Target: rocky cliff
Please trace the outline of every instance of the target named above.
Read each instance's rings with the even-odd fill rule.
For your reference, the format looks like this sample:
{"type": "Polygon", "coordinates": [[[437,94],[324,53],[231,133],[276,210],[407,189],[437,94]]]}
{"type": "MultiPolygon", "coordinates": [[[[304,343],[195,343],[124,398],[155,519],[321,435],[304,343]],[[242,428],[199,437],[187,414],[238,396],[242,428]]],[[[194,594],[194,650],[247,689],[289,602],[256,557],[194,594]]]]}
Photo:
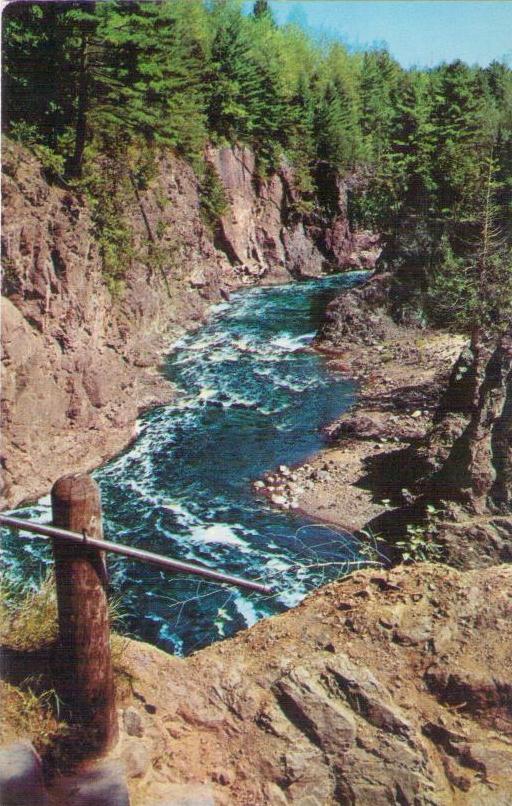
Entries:
{"type": "Polygon", "coordinates": [[[373,268],[380,252],[378,235],[365,231],[355,232],[350,228],[348,210],[348,196],[353,183],[350,177],[344,180],[336,176],[325,178],[331,185],[331,196],[335,199],[333,213],[321,216],[317,210],[309,214],[299,213],[301,197],[294,184],[293,171],[287,164],[283,164],[279,171],[265,180],[258,175],[253,152],[246,148],[235,147],[209,151],[207,158],[221,180],[229,201],[229,211],[221,220],[216,242],[232,261],[250,276],[262,276],[269,272],[285,281],[290,275],[298,277],[317,276],[328,270],[373,268]]]}
{"type": "Polygon", "coordinates": [[[131,681],[131,690],[124,700],[123,738],[118,751],[130,774],[134,803],[162,804],[176,801],[247,806],[370,804],[498,806],[510,802],[512,774],[512,686],[510,678],[512,635],[511,568],[504,567],[465,573],[427,564],[390,571],[359,572],[319,591],[290,612],[264,621],[230,640],[212,646],[183,661],[136,642],[127,642],[122,661],[131,681]]]}
{"type": "Polygon", "coordinates": [[[374,237],[351,233],[346,217],[346,188],[340,184],[338,209],[333,219],[314,231],[296,211],[292,172],[286,167],[264,181],[257,176],[253,155],[245,148],[212,149],[208,155],[230,203],[216,228],[211,229],[202,221],[199,184],[190,166],[170,153],[159,157],[155,176],[145,190],[129,194],[124,204],[124,219],[133,234],[133,255],[122,268],[123,282],[114,300],[107,289],[92,216],[85,201],[71,190],[48,184],[36,159],[10,142],[4,148],[3,223],[2,245],[4,258],[2,334],[4,373],[2,394],[4,506],[44,493],[59,474],[90,469],[120,449],[133,434],[136,417],[145,408],[165,401],[173,392],[157,367],[174,336],[201,323],[209,306],[228,296],[230,289],[256,282],[274,282],[354,265],[371,265],[377,253],[374,237]]]}
{"type": "MultiPolygon", "coordinates": [[[[388,570],[361,570],[310,595],[301,605],[183,659],[173,657],[149,645],[117,636],[114,645],[121,738],[110,757],[98,764],[85,762],[59,776],[66,758],[76,762],[77,748],[48,718],[17,720],[11,711],[2,720],[2,738],[11,738],[14,725],[23,725],[23,737],[35,741],[43,754],[51,805],[166,806],[189,803],[205,806],[336,806],[397,806],[506,806],[512,797],[512,570],[509,565],[465,573],[427,563],[388,570]]],[[[11,700],[29,670],[49,687],[47,651],[3,652],[3,673],[11,700]]],[[[20,768],[10,763],[2,774],[20,787],[20,768]]],[[[29,747],[18,744],[8,752],[7,761],[25,755],[29,747]]],[[[41,803],[47,803],[34,753],[28,771],[38,772],[41,803]]]]}
{"type": "Polygon", "coordinates": [[[393,279],[389,273],[373,275],[364,285],[331,301],[317,342],[318,348],[347,362],[351,355],[350,372],[358,371],[365,385],[357,411],[345,415],[331,430],[331,436],[340,446],[347,445],[353,452],[364,443],[364,476],[375,501],[386,499],[391,505],[365,525],[391,540],[409,540],[414,527],[418,538],[435,547],[438,555],[463,568],[483,566],[512,559],[512,434],[511,430],[512,368],[512,331],[497,337],[467,341],[461,350],[461,338],[445,336],[460,353],[448,374],[446,358],[452,351],[447,342],[437,356],[429,347],[439,340],[434,332],[396,324],[389,313],[393,279]],[[406,444],[385,448],[381,457],[371,459],[367,449],[371,441],[406,444]]]}
{"type": "Polygon", "coordinates": [[[433,424],[423,441],[412,453],[417,479],[412,488],[419,497],[413,505],[417,508],[426,502],[434,503],[441,514],[435,537],[445,549],[452,563],[465,567],[477,567],[499,561],[508,562],[512,560],[512,329],[498,339],[473,342],[464,349],[454,367],[448,384],[434,416],[433,424]]]}

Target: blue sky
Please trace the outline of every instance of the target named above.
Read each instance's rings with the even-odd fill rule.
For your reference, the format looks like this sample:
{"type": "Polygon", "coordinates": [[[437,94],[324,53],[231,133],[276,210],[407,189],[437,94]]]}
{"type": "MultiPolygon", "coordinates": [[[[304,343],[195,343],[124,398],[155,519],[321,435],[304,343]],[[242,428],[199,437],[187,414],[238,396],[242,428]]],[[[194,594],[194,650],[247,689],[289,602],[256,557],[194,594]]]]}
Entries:
{"type": "Polygon", "coordinates": [[[275,17],[280,24],[293,21],[317,34],[338,38],[348,45],[360,48],[385,41],[391,54],[404,66],[432,67],[442,61],[461,59],[470,64],[486,65],[493,60],[505,59],[512,65],[512,0],[270,0],[275,17]]]}

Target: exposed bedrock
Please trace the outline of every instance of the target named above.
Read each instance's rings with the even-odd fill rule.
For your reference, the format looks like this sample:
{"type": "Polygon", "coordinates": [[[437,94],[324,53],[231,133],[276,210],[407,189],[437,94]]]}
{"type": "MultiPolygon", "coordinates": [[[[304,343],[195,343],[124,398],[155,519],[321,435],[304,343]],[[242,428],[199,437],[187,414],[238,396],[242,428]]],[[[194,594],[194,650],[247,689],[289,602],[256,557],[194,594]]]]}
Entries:
{"type": "Polygon", "coordinates": [[[500,338],[469,345],[464,349],[456,363],[433,418],[433,422],[424,439],[404,452],[402,458],[402,467],[410,476],[409,487],[415,497],[406,507],[387,513],[382,522],[386,529],[393,519],[395,531],[402,524],[412,523],[430,505],[437,510],[428,538],[436,541],[451,564],[466,568],[512,561],[512,335],[510,331],[500,338]]]}
{"type": "Polygon", "coordinates": [[[221,220],[216,242],[226,253],[234,264],[242,266],[247,274],[261,276],[269,271],[275,279],[288,280],[290,275],[299,277],[318,276],[326,270],[373,268],[380,252],[378,235],[365,231],[355,232],[350,228],[348,212],[348,195],[355,180],[329,177],[333,201],[331,215],[320,217],[315,213],[306,215],[299,212],[300,195],[294,184],[293,170],[284,163],[277,173],[264,180],[258,175],[254,155],[250,149],[241,147],[226,147],[209,151],[208,159],[222,181],[229,203],[228,211],[221,220]]]}
{"type": "MultiPolygon", "coordinates": [[[[121,294],[113,301],[105,282],[93,225],[87,206],[70,192],[47,184],[35,159],[11,145],[4,155],[3,213],[4,217],[2,240],[4,263],[2,310],[3,383],[2,392],[3,427],[4,505],[43,493],[61,473],[90,468],[120,449],[130,438],[137,415],[143,408],[168,399],[172,388],[155,369],[163,348],[186,326],[200,322],[209,303],[220,300],[220,289],[238,284],[235,273],[223,254],[217,251],[199,217],[196,180],[188,166],[170,157],[162,161],[156,185],[146,193],[143,203],[148,221],[154,226],[165,215],[162,248],[170,250],[165,275],[136,259],[124,268],[124,286],[121,294]],[[157,206],[158,194],[164,194],[168,202],[163,214],[157,206]],[[175,259],[175,241],[179,240],[180,260],[175,259]]],[[[126,215],[134,233],[135,253],[144,256],[147,240],[146,226],[135,198],[127,200],[126,215]]]]}
{"type": "Polygon", "coordinates": [[[329,304],[325,313],[324,322],[317,337],[317,346],[324,351],[343,349],[346,343],[371,344],[386,338],[396,330],[396,326],[388,312],[389,294],[392,278],[390,273],[374,274],[360,286],[338,296],[329,304]]]}
{"type": "MultiPolygon", "coordinates": [[[[134,705],[143,716],[151,754],[160,773],[169,770],[172,781],[203,782],[217,804],[307,804],[329,806],[336,804],[398,804],[444,806],[451,804],[506,804],[512,793],[512,724],[510,666],[511,569],[504,567],[464,573],[426,564],[413,567],[359,572],[344,580],[325,587],[284,615],[265,620],[230,640],[209,647],[184,660],[169,657],[145,645],[130,641],[124,656],[133,680],[134,705]]],[[[152,772],[139,787],[151,804],[152,772]]]]}

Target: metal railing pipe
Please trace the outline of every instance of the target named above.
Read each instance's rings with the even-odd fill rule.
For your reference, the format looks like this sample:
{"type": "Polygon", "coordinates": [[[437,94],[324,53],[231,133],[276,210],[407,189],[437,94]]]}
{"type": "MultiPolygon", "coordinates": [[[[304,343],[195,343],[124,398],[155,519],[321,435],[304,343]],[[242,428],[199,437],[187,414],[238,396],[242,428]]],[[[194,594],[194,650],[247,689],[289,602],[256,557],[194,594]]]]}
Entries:
{"type": "Polygon", "coordinates": [[[274,593],[272,588],[256,582],[215,571],[203,566],[171,559],[155,553],[140,549],[95,538],[49,525],[37,523],[9,516],[0,515],[0,526],[29,532],[51,538],[63,539],[68,541],[87,545],[102,551],[108,551],[132,559],[149,563],[172,572],[192,574],[221,583],[230,585],[268,595],[274,593]]]}

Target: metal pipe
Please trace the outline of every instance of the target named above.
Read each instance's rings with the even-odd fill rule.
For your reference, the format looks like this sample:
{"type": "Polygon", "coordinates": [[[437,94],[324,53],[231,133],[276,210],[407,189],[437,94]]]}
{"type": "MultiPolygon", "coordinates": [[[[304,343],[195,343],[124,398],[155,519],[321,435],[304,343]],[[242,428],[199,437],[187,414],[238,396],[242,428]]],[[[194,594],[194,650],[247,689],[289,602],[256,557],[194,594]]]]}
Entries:
{"type": "Polygon", "coordinates": [[[270,587],[244,579],[214,571],[206,567],[167,558],[158,554],[112,542],[88,537],[71,531],[4,515],[0,515],[0,525],[13,529],[19,529],[47,537],[67,540],[77,543],[89,545],[93,548],[105,551],[109,551],[126,557],[150,563],[170,571],[199,575],[212,580],[265,594],[275,593],[270,587]]]}

